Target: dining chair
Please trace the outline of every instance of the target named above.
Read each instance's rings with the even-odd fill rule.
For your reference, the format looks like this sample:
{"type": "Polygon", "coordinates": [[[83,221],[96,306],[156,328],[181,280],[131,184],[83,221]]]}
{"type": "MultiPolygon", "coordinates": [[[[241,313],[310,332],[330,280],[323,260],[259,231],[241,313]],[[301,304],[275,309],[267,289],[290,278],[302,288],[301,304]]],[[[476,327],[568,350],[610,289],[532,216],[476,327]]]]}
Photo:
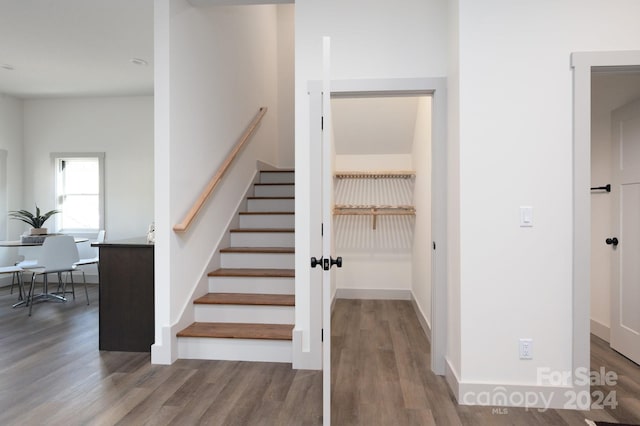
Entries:
{"type": "Polygon", "coordinates": [[[24,258],[24,256],[15,256],[12,262],[12,266],[0,267],[0,274],[12,273],[12,281],[10,290],[10,294],[13,294],[14,288],[17,284],[19,291],[19,300],[22,300],[23,294],[21,284],[22,270],[23,272],[22,265],[19,264],[24,258]]]}
{"type": "MultiPolygon", "coordinates": [[[[75,265],[78,271],[82,272],[83,280],[86,288],[86,279],[85,272],[82,266],[94,264],[97,265],[99,264],[99,251],[97,247],[91,247],[93,251],[94,256],[87,258],[81,258],[75,265]]],[[[99,230],[96,241],[98,243],[103,243],[105,239],[105,230],[99,230]]],[[[89,302],[87,299],[87,305],[89,302]]]]}
{"type": "Polygon", "coordinates": [[[23,284],[22,275],[23,270],[20,266],[12,265],[10,266],[0,267],[0,275],[5,274],[12,274],[12,278],[11,293],[13,293],[13,288],[17,280],[19,292],[19,300],[23,300],[24,296],[24,288],[23,284]]]}
{"type": "MultiPolygon", "coordinates": [[[[66,283],[62,282],[62,273],[75,271],[75,264],[79,259],[78,250],[73,236],[65,235],[47,237],[42,246],[37,265],[25,268],[24,271],[32,274],[30,289],[28,295],[27,303],[29,306],[29,316],[31,316],[34,302],[41,300],[45,301],[50,300],[66,301],[65,294],[66,283]],[[62,288],[62,295],[48,292],[48,274],[56,273],[58,277],[59,288],[62,288]],[[34,295],[35,278],[39,275],[43,275],[43,292],[39,295],[34,295]]],[[[73,296],[75,300],[75,294],[73,282],[73,275],[70,273],[73,296]]],[[[85,290],[87,301],[89,300],[88,291],[85,284],[85,290]]]]}

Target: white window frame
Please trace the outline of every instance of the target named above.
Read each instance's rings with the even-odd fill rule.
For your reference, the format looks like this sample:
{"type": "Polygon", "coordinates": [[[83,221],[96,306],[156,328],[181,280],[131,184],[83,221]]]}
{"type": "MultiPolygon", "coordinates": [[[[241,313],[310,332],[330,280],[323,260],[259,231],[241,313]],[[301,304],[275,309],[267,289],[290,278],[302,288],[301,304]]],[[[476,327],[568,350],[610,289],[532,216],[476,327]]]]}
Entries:
{"type": "Polygon", "coordinates": [[[59,216],[54,214],[56,231],[70,234],[90,237],[97,234],[101,229],[105,229],[105,203],[104,166],[105,152],[60,152],[50,154],[52,162],[53,175],[54,179],[54,206],[58,207],[58,172],[57,168],[58,164],[58,160],[70,158],[97,158],[99,166],[99,225],[97,229],[89,228],[71,228],[65,229],[61,228],[61,224],[59,216]]]}

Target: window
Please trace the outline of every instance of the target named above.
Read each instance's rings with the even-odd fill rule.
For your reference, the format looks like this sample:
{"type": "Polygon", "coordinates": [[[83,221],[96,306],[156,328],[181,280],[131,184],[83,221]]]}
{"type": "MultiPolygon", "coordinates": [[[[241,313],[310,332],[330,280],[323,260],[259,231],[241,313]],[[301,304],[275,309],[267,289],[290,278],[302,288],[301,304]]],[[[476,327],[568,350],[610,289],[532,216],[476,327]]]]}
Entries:
{"type": "Polygon", "coordinates": [[[82,153],[76,154],[62,153],[52,155],[54,162],[56,181],[56,208],[62,212],[55,216],[58,230],[66,232],[94,232],[104,228],[104,194],[103,187],[104,153],[82,153]]]}

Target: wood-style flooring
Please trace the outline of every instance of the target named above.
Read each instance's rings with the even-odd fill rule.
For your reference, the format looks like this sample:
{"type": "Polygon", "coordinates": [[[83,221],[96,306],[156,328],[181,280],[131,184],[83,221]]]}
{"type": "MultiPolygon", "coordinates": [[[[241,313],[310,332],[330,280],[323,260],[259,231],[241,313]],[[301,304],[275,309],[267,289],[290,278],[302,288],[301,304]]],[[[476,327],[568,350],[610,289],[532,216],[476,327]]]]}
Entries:
{"type": "MultiPolygon", "coordinates": [[[[322,425],[322,377],[319,371],[292,370],[290,364],[180,360],[169,366],[151,365],[149,353],[98,352],[97,286],[90,288],[91,305],[87,307],[81,285],[77,300],[64,303],[49,302],[36,305],[30,319],[25,308],[11,309],[17,297],[6,288],[0,288],[0,425],[266,425],[322,425]]],[[[615,389],[619,405],[615,410],[594,410],[587,412],[560,410],[539,411],[510,408],[497,412],[490,407],[457,406],[443,378],[429,371],[429,347],[410,303],[402,301],[337,300],[332,322],[333,370],[332,425],[585,425],[584,418],[613,422],[640,423],[640,368],[614,352],[600,339],[592,338],[592,369],[607,368],[620,376],[615,389]]]]}
{"type": "Polygon", "coordinates": [[[584,411],[550,410],[543,412],[533,409],[462,406],[457,404],[443,377],[434,375],[430,370],[429,344],[420,326],[411,303],[406,301],[352,300],[338,299],[335,304],[332,320],[332,425],[480,425],[484,426],[513,425],[586,425],[585,418],[616,423],[640,424],[640,367],[611,350],[603,340],[592,336],[591,353],[591,370],[598,370],[603,367],[608,371],[615,371],[619,376],[617,385],[611,388],[594,387],[591,391],[615,391],[619,405],[614,409],[584,411]]]}
{"type": "Polygon", "coordinates": [[[33,316],[29,318],[25,308],[11,309],[18,295],[10,295],[8,287],[0,289],[0,425],[171,425],[322,425],[322,377],[319,371],[292,370],[291,364],[180,360],[169,366],[151,365],[149,353],[103,352],[98,351],[98,304],[97,285],[90,287],[91,306],[87,306],[82,287],[78,286],[77,300],[64,303],[50,302],[34,305],[33,316]]]}

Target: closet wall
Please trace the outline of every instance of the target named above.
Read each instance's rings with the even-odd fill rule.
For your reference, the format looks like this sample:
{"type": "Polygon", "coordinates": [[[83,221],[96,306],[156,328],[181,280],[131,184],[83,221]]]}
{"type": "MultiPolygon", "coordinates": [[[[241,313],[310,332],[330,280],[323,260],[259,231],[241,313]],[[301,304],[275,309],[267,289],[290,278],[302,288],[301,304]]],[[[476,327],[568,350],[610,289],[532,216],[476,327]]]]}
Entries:
{"type": "Polygon", "coordinates": [[[335,178],[335,205],[359,207],[366,206],[415,207],[415,215],[398,214],[376,216],[374,230],[374,217],[362,213],[334,215],[336,254],[343,257],[343,267],[336,275],[337,297],[400,299],[415,298],[427,321],[430,316],[431,270],[430,232],[431,220],[431,98],[426,96],[409,97],[343,98],[332,99],[332,107],[336,153],[335,168],[338,175],[342,172],[369,172],[367,178],[357,175],[335,178]],[[393,176],[384,172],[412,172],[405,175],[393,176]]]}

